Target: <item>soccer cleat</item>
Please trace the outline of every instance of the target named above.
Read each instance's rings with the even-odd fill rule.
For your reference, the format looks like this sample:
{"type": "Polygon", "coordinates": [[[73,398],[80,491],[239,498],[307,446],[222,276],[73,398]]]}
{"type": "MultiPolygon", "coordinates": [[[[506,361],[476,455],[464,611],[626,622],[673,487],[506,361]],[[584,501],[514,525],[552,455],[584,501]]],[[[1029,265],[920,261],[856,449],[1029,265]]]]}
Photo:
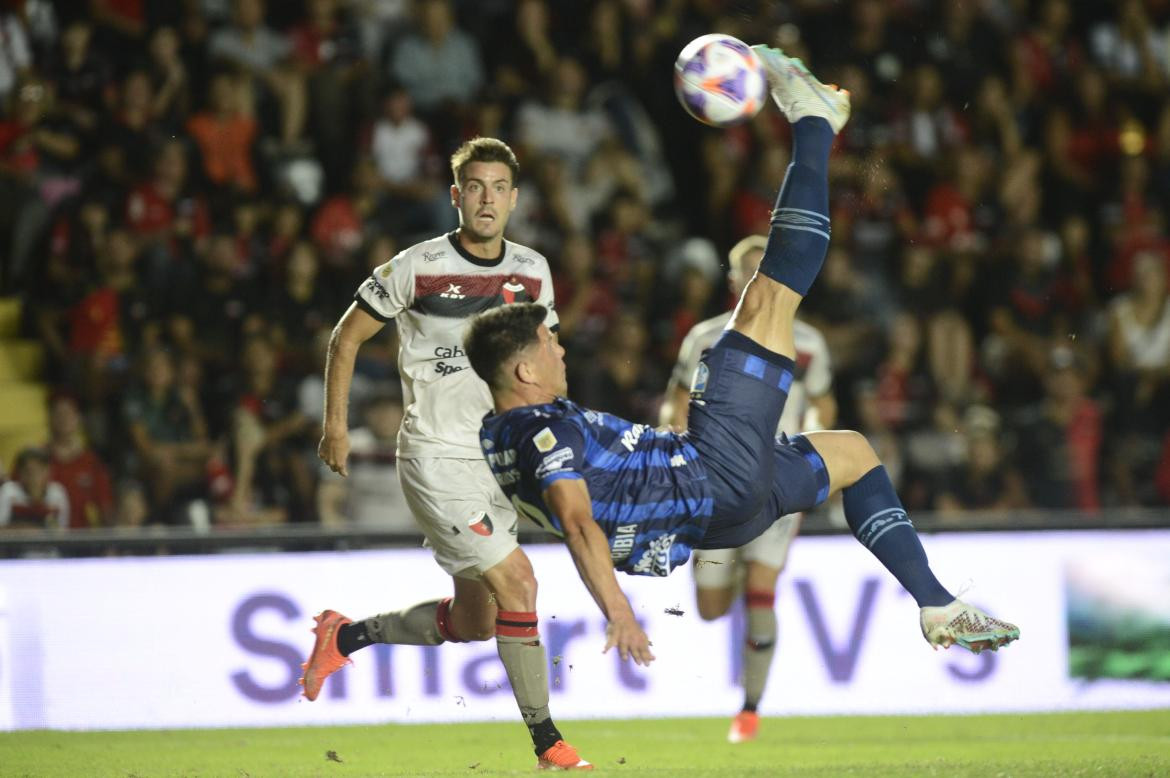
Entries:
{"type": "Polygon", "coordinates": [[[340,627],[352,621],[334,610],[326,610],[314,617],[316,625],[311,631],[316,635],[315,643],[307,662],[301,664],[305,674],[297,682],[303,686],[303,695],[311,702],[316,699],[326,678],[346,665],[351,664],[350,660],[339,652],[337,644],[337,632],[340,627]]]}
{"type": "Polygon", "coordinates": [[[836,85],[825,85],[815,78],[800,59],[788,57],[779,49],[758,45],[752,47],[764,65],[773,99],[790,122],[794,124],[800,119],[810,116],[823,117],[830,125],[834,133],[838,133],[848,120],[850,113],[850,96],[848,91],[839,89],[836,85]]]}
{"type": "Polygon", "coordinates": [[[944,648],[957,644],[976,654],[988,649],[993,651],[1019,638],[1019,627],[995,618],[975,607],[955,598],[948,606],[921,607],[920,624],[924,637],[936,650],[940,646],[944,648]]]}
{"type": "Polygon", "coordinates": [[[562,740],[558,740],[555,744],[542,753],[538,760],[537,769],[544,770],[593,770],[594,766],[581,758],[574,747],[562,740]]]}
{"type": "Polygon", "coordinates": [[[742,711],[733,718],[727,737],[729,743],[740,743],[755,740],[758,734],[759,720],[758,713],[751,711],[742,711]]]}

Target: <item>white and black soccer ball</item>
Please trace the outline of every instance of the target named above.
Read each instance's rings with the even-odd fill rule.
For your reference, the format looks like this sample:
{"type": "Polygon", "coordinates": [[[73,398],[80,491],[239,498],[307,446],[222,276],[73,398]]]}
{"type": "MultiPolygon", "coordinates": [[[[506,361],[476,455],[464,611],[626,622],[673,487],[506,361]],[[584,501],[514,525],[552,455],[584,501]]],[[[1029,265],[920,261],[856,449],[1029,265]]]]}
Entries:
{"type": "Polygon", "coordinates": [[[767,92],[767,81],[763,66],[758,56],[748,45],[734,37],[722,34],[708,34],[695,39],[683,49],[676,60],[674,78],[675,91],[681,104],[689,114],[703,123],[717,127],[727,127],[747,121],[756,115],[763,106],[767,92]]]}

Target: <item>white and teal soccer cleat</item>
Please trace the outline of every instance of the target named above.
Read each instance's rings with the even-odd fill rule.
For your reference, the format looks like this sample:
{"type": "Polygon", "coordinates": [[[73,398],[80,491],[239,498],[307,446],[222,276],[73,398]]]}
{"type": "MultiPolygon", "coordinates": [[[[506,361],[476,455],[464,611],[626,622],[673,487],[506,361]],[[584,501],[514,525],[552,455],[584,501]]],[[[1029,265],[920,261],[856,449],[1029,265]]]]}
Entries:
{"type": "Polygon", "coordinates": [[[791,124],[810,115],[826,119],[835,133],[839,132],[848,120],[850,113],[850,96],[848,91],[839,89],[836,85],[825,85],[815,78],[800,59],[786,56],[780,49],[758,45],[752,47],[764,65],[772,97],[791,124]]]}
{"type": "Polygon", "coordinates": [[[921,607],[920,620],[921,631],[929,644],[936,649],[940,646],[944,648],[957,644],[976,654],[989,649],[993,651],[1019,638],[1020,631],[1017,626],[992,617],[983,611],[956,598],[948,606],[921,607]]]}

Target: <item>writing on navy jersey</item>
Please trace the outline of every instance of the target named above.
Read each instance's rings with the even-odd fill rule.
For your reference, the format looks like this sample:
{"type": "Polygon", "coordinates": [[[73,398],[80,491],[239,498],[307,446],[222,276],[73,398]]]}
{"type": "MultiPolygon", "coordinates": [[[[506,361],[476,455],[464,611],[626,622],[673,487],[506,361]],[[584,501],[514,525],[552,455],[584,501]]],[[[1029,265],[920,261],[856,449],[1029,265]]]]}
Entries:
{"type": "Polygon", "coordinates": [[[663,576],[688,559],[694,545],[702,538],[714,505],[707,488],[706,474],[693,447],[683,436],[653,429],[615,416],[586,409],[560,397],[553,403],[518,408],[484,419],[480,435],[483,454],[496,479],[519,513],[561,538],[564,526],[543,500],[543,492],[559,479],[584,479],[590,493],[593,517],[607,537],[615,567],[628,573],[663,576]]]}

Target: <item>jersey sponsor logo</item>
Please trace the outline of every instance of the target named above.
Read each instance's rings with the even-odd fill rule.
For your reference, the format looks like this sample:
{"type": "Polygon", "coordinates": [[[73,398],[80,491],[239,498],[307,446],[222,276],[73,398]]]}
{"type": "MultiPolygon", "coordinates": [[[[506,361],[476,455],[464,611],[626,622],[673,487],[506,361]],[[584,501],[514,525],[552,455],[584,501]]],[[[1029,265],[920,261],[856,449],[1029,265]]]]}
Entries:
{"type": "MultiPolygon", "coordinates": [[[[514,464],[516,460],[516,453],[515,449],[508,449],[503,451],[488,453],[487,460],[490,466],[509,466],[514,464]]],[[[485,441],[485,443],[490,443],[490,441],[485,441]]]]}
{"type": "Polygon", "coordinates": [[[437,374],[444,376],[459,372],[467,368],[467,365],[455,365],[441,361],[436,364],[434,369],[437,374]]]}
{"type": "Polygon", "coordinates": [[[459,358],[467,356],[460,346],[439,346],[434,349],[433,353],[436,358],[444,359],[459,358]]]}
{"type": "Polygon", "coordinates": [[[637,524],[625,524],[616,526],[614,537],[611,542],[611,558],[614,563],[619,563],[625,561],[630,555],[634,547],[636,536],[637,524]]]}
{"type": "Polygon", "coordinates": [[[389,298],[389,293],[376,278],[370,277],[366,283],[366,288],[379,299],[385,300],[389,298]]]}
{"type": "Polygon", "coordinates": [[[533,265],[536,263],[535,259],[526,255],[520,254],[516,254],[513,258],[514,261],[519,264],[533,265]]]}
{"type": "Polygon", "coordinates": [[[515,468],[509,468],[502,470],[493,472],[498,485],[502,487],[507,487],[519,481],[521,477],[519,470],[515,468]]]}
{"type": "Polygon", "coordinates": [[[709,368],[705,362],[700,362],[693,377],[690,392],[692,396],[701,396],[706,390],[709,378],[709,368]]]}
{"type": "Polygon", "coordinates": [[[573,457],[573,452],[571,448],[566,447],[546,455],[542,462],[535,471],[535,478],[542,479],[549,474],[555,472],[562,470],[567,462],[571,461],[573,457]]]}
{"type": "Polygon", "coordinates": [[[670,467],[681,467],[686,466],[687,463],[684,454],[676,454],[671,458],[670,463],[670,467]]]}
{"type": "Polygon", "coordinates": [[[486,513],[482,512],[468,520],[468,527],[475,533],[485,537],[493,535],[493,525],[486,513]]]}
{"type": "Polygon", "coordinates": [[[624,448],[632,454],[640,438],[647,428],[645,424],[636,424],[623,432],[621,442],[624,448]]]}
{"type": "Polygon", "coordinates": [[[656,576],[667,576],[670,571],[670,551],[676,536],[675,532],[654,539],[635,565],[633,571],[637,574],[648,574],[656,576]]]}
{"type": "Polygon", "coordinates": [[[440,250],[435,252],[425,251],[423,253],[423,258],[425,262],[433,262],[447,255],[447,250],[440,250]]]}
{"type": "Polygon", "coordinates": [[[533,437],[533,442],[539,452],[543,453],[548,453],[556,446],[557,440],[550,428],[545,427],[533,437]]]}
{"type": "Polygon", "coordinates": [[[447,289],[439,295],[441,298],[448,299],[465,299],[467,295],[462,292],[462,286],[450,282],[447,289]]]}

